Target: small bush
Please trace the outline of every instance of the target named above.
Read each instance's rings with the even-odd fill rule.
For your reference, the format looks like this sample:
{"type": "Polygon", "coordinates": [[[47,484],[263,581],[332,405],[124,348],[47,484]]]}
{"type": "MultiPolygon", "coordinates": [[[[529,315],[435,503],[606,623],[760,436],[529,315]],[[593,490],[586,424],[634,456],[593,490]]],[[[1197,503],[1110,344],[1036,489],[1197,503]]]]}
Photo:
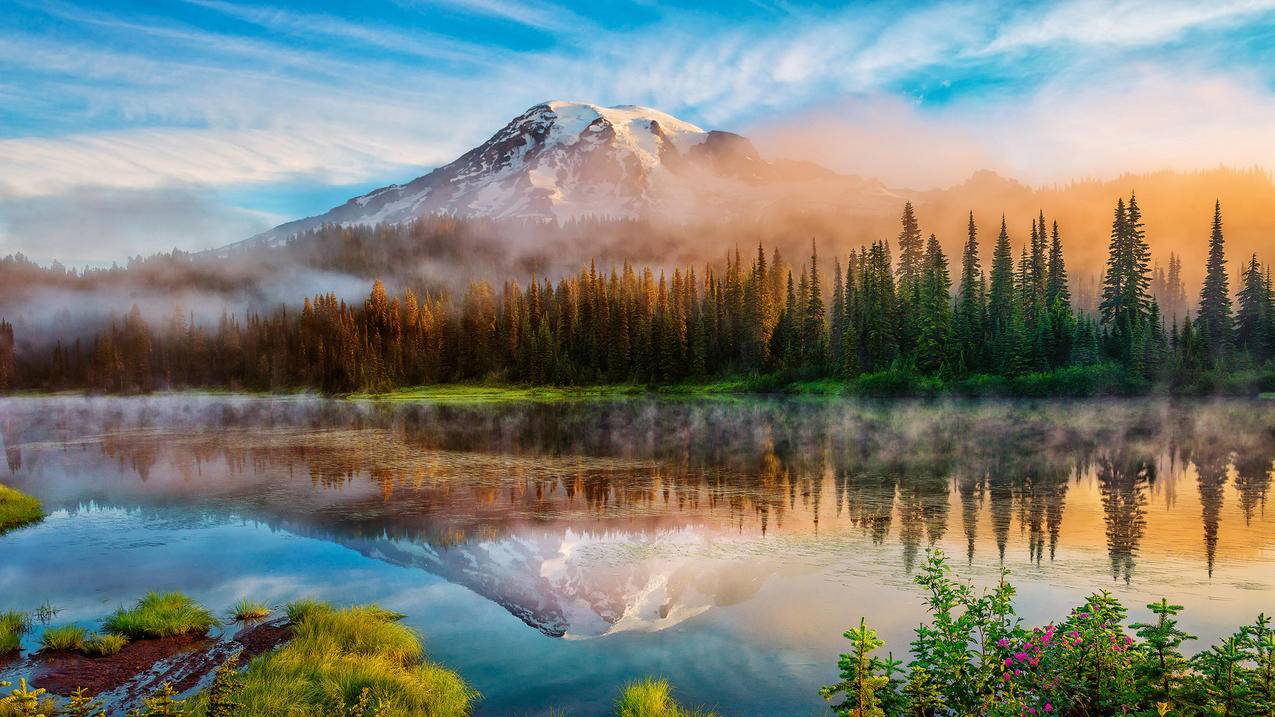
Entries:
{"type": "Polygon", "coordinates": [[[64,625],[46,629],[42,636],[42,649],[50,651],[78,651],[84,647],[86,635],[86,629],[77,625],[64,625]]]}
{"type": "Polygon", "coordinates": [[[243,598],[236,602],[231,609],[231,616],[233,620],[239,622],[263,619],[270,614],[270,610],[268,606],[263,603],[243,598]]]}
{"type": "Polygon", "coordinates": [[[38,500],[12,488],[0,484],[0,533],[39,521],[44,515],[42,506],[38,500]]]}
{"type": "Polygon", "coordinates": [[[82,650],[85,655],[92,657],[100,657],[113,655],[119,653],[128,642],[128,638],[122,635],[109,634],[94,634],[85,639],[82,650]]]}
{"type": "Polygon", "coordinates": [[[163,593],[151,592],[137,602],[134,608],[127,610],[122,608],[108,618],[104,624],[105,631],[134,639],[148,639],[180,636],[203,635],[218,622],[211,612],[180,592],[163,593]]]}
{"type": "Polygon", "coordinates": [[[615,713],[617,717],[714,717],[714,713],[684,708],[672,699],[670,686],[666,679],[647,678],[628,683],[617,700],[615,713]]]}

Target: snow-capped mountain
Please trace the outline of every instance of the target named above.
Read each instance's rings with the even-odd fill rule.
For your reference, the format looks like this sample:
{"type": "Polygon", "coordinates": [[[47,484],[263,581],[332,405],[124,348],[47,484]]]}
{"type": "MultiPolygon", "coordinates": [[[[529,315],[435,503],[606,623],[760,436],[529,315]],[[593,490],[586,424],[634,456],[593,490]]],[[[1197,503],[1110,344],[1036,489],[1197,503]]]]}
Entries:
{"type": "Polygon", "coordinates": [[[286,223],[250,239],[248,243],[278,244],[294,234],[328,223],[346,225],[397,222],[432,214],[567,221],[585,216],[623,218],[656,215],[668,218],[686,217],[695,210],[709,208],[717,212],[756,208],[759,197],[777,181],[848,179],[809,164],[764,161],[747,138],[728,132],[706,130],[655,109],[631,105],[606,107],[580,102],[551,101],[528,108],[482,144],[453,161],[403,185],[391,185],[353,199],[321,215],[286,223]]]}

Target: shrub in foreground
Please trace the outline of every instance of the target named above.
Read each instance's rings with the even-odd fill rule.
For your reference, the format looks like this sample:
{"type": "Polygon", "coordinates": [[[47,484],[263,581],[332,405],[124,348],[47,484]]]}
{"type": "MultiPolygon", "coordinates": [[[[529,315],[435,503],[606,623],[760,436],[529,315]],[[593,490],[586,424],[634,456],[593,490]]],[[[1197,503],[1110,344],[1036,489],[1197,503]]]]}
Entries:
{"type": "Polygon", "coordinates": [[[132,609],[120,609],[104,622],[105,631],[135,640],[182,636],[204,635],[218,622],[211,612],[180,592],[159,593],[152,591],[138,601],[132,609]]]}
{"type": "Polygon", "coordinates": [[[1275,715],[1275,627],[1265,615],[1190,659],[1182,651],[1183,644],[1194,639],[1179,628],[1176,619],[1182,608],[1162,600],[1147,606],[1154,619],[1126,626],[1127,610],[1106,591],[1094,594],[1062,620],[1038,627],[1025,627],[1013,608],[1014,588],[1003,578],[994,589],[982,592],[952,578],[942,552],[934,552],[916,581],[925,589],[929,620],[915,629],[909,664],[873,655],[884,644],[865,622],[844,634],[853,647],[839,661],[841,680],[820,690],[839,715],[859,717],[967,714],[1015,716],[1131,714],[1192,717],[1196,715],[1265,716],[1275,715]]]}

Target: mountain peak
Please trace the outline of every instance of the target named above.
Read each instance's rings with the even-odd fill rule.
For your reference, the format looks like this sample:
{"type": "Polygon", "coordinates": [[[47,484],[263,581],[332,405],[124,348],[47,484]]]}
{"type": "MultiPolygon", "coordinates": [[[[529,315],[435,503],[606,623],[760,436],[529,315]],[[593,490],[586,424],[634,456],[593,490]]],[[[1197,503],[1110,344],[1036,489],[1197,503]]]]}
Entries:
{"type": "Polygon", "coordinates": [[[325,224],[354,225],[396,223],[434,214],[563,221],[587,217],[632,218],[656,215],[669,218],[684,217],[708,207],[728,213],[733,210],[756,211],[760,187],[776,177],[775,166],[762,159],[748,139],[728,132],[709,131],[657,109],[632,104],[606,107],[590,103],[554,99],[529,107],[484,142],[450,163],[402,185],[391,185],[354,198],[324,214],[284,224],[248,240],[252,244],[278,245],[294,235],[325,224]]]}

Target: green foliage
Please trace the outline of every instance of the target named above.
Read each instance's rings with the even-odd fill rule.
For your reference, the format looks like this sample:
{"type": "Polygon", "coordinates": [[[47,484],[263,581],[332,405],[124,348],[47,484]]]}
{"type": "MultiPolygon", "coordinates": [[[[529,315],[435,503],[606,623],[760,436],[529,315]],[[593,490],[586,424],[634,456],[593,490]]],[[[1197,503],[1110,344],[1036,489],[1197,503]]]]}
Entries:
{"type": "Polygon", "coordinates": [[[230,610],[230,616],[233,621],[249,621],[263,619],[270,615],[270,608],[264,603],[251,600],[247,598],[242,598],[236,601],[230,610]]]}
{"type": "Polygon", "coordinates": [[[180,592],[161,593],[151,592],[138,601],[132,609],[120,609],[105,620],[104,627],[107,632],[118,634],[133,639],[143,639],[206,634],[218,622],[211,612],[180,592]]]}
{"type": "Polygon", "coordinates": [[[176,699],[176,692],[170,683],[165,682],[159,692],[152,696],[145,699],[141,717],[183,717],[188,714],[185,701],[176,699]]]}
{"type": "Polygon", "coordinates": [[[0,485],[0,534],[41,520],[44,514],[41,503],[36,499],[8,486],[0,485]]]}
{"type": "Polygon", "coordinates": [[[239,674],[239,654],[235,654],[223,663],[216,671],[212,682],[205,694],[206,702],[206,717],[232,717],[242,705],[235,699],[236,693],[243,687],[243,682],[239,674]]]}
{"type": "Polygon", "coordinates": [[[305,598],[288,603],[285,607],[285,612],[290,623],[295,624],[302,622],[308,617],[316,613],[325,613],[330,611],[331,607],[327,604],[320,601],[308,598],[305,598]]]}
{"type": "Polygon", "coordinates": [[[649,678],[628,682],[616,702],[615,711],[616,717],[715,717],[714,713],[695,709],[689,709],[680,705],[672,698],[670,686],[666,679],[649,678]]]}
{"type": "Polygon", "coordinates": [[[66,717],[105,717],[104,705],[103,701],[88,694],[84,687],[74,689],[63,711],[66,717]]]}
{"type": "Polygon", "coordinates": [[[844,632],[844,637],[852,642],[851,652],[842,654],[839,659],[840,681],[822,688],[819,693],[828,701],[842,695],[841,701],[831,707],[841,717],[884,717],[885,713],[882,704],[882,693],[890,687],[892,677],[887,670],[887,663],[870,655],[885,644],[875,631],[866,626],[866,620],[861,618],[860,626],[844,632]]]}
{"type": "Polygon", "coordinates": [[[1236,312],[1232,312],[1219,204],[1216,209],[1199,311],[1189,312],[1178,259],[1170,255],[1168,275],[1151,277],[1150,251],[1136,195],[1117,200],[1099,306],[1073,306],[1060,228],[1041,212],[1031,223],[1029,238],[1018,238],[1003,217],[984,273],[975,218],[971,212],[956,282],[935,235],[922,242],[921,220],[909,204],[903,208],[897,260],[886,240],[860,246],[834,258],[830,302],[825,302],[825,271],[813,241],[809,257],[796,268],[761,247],[747,266],[737,250],[722,264],[674,268],[671,275],[625,264],[600,272],[595,264],[552,281],[536,276],[497,287],[476,278],[455,298],[446,293],[419,297],[409,289],[394,297],[378,279],[363,302],[348,303],[329,293],[307,298],[301,307],[223,315],[215,326],[191,325],[183,313],[155,328],[135,309],[74,352],[55,340],[47,359],[5,363],[13,327],[0,321],[0,384],[60,389],[71,386],[121,392],[190,387],[260,391],[311,388],[352,397],[446,402],[549,401],[625,396],[665,387],[678,394],[695,393],[694,386],[741,383],[756,391],[850,379],[849,393],[872,396],[979,395],[1067,396],[1261,391],[1275,385],[1275,298],[1269,274],[1255,254],[1246,262],[1236,312]]]}
{"type": "Polygon", "coordinates": [[[71,624],[49,628],[44,631],[41,638],[42,650],[53,651],[79,651],[85,646],[86,630],[81,626],[71,624]]]}
{"type": "MultiPolygon", "coordinates": [[[[28,686],[25,678],[20,678],[18,686],[9,691],[7,695],[0,696],[0,717],[52,717],[57,714],[56,706],[50,698],[44,697],[46,691],[42,688],[32,689],[28,686]]],[[[8,688],[13,687],[13,683],[8,681],[0,681],[0,688],[8,688]]]]}
{"type": "Polygon", "coordinates": [[[1033,628],[1024,627],[1013,611],[1013,589],[1003,578],[994,589],[978,592],[969,584],[955,580],[941,551],[934,551],[915,581],[925,589],[929,621],[917,626],[905,682],[893,679],[898,662],[874,660],[869,654],[883,645],[866,623],[846,633],[855,648],[838,660],[843,681],[820,690],[823,696],[847,695],[835,709],[842,715],[923,716],[957,714],[1002,715],[1006,717],[1056,715],[1218,715],[1270,717],[1275,710],[1275,631],[1265,615],[1188,660],[1182,653],[1182,645],[1193,638],[1178,627],[1176,618],[1183,608],[1163,600],[1147,605],[1155,620],[1131,624],[1133,635],[1125,632],[1126,609],[1106,591],[1093,594],[1061,622],[1033,628]]]}
{"type": "Polygon", "coordinates": [[[10,610],[0,614],[0,656],[5,655],[20,648],[22,636],[31,628],[31,620],[29,615],[23,612],[10,610]]]}
{"type": "MultiPolygon", "coordinates": [[[[396,621],[401,616],[375,606],[355,607],[339,610],[323,603],[308,600],[291,603],[286,608],[292,627],[292,639],[283,647],[253,660],[244,672],[232,679],[227,672],[217,694],[217,704],[230,705],[217,714],[311,716],[338,714],[389,717],[466,715],[477,695],[455,673],[425,660],[418,635],[396,621]]],[[[193,715],[214,715],[212,689],[194,699],[193,715]]]]}
{"type": "Polygon", "coordinates": [[[91,657],[100,657],[113,655],[119,653],[128,643],[128,638],[123,635],[106,633],[108,634],[94,634],[87,637],[84,641],[82,648],[84,654],[91,657]]]}

